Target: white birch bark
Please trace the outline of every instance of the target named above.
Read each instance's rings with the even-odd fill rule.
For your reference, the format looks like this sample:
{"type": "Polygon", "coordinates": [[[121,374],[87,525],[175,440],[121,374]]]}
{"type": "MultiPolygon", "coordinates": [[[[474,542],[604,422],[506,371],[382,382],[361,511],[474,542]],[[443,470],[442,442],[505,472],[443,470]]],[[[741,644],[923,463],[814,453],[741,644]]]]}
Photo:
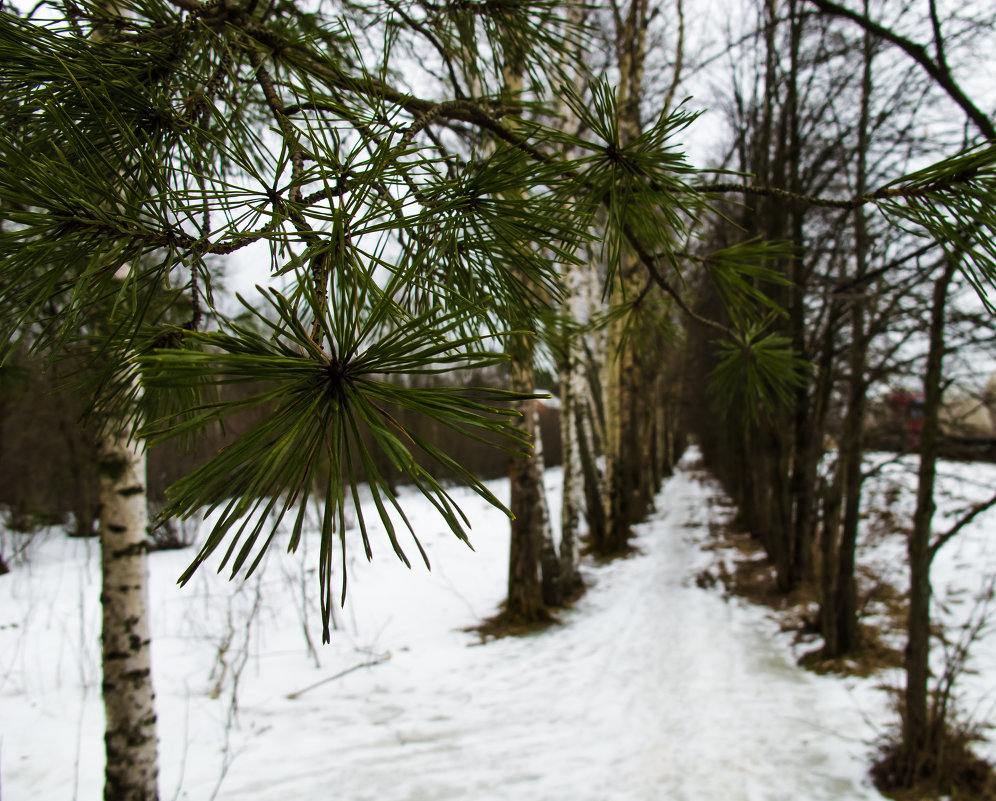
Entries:
{"type": "Polygon", "coordinates": [[[120,433],[106,433],[100,445],[100,529],[102,576],[102,639],[103,693],[106,719],[105,738],[106,761],[104,801],[154,801],[158,798],[156,717],[151,673],[150,640],[147,613],[147,532],[146,455],[140,443],[120,433]]]}
{"type": "MultiPolygon", "coordinates": [[[[559,551],[561,592],[566,595],[573,591],[578,582],[578,533],[583,493],[583,476],[578,429],[587,388],[583,368],[583,345],[580,333],[575,330],[566,334],[565,359],[560,377],[561,393],[561,432],[563,477],[560,553],[559,551]]],[[[579,265],[567,265],[565,279],[566,297],[563,310],[570,323],[584,322],[587,316],[583,291],[583,283],[579,265]]]]}
{"type": "MultiPolygon", "coordinates": [[[[151,674],[150,635],[148,621],[148,513],[146,456],[144,447],[121,426],[106,420],[99,447],[100,513],[99,518],[102,576],[102,688],[105,711],[105,801],[158,801],[158,772],[155,700],[151,674]]],[[[128,15],[115,0],[102,0],[99,5],[109,18],[128,15]]],[[[95,40],[105,39],[106,29],[97,25],[91,34],[95,40]]],[[[116,276],[123,279],[132,268],[122,264],[116,276]]]]}
{"type": "MultiPolygon", "coordinates": [[[[581,383],[584,412],[585,434],[594,458],[604,456],[607,439],[607,410],[605,392],[609,355],[609,333],[605,325],[588,332],[580,344],[582,348],[581,383]],[[596,399],[596,391],[602,394],[596,399]]],[[[589,269],[581,274],[583,296],[588,321],[608,312],[610,304],[601,291],[606,277],[599,270],[600,265],[593,260],[589,264],[589,269]]],[[[600,467],[601,483],[599,493],[604,494],[604,471],[600,467]]]]}
{"type": "MultiPolygon", "coordinates": [[[[593,265],[587,265],[587,283],[583,275],[581,265],[571,262],[564,265],[563,281],[565,292],[561,312],[565,320],[563,357],[558,366],[561,397],[561,456],[563,471],[558,593],[564,600],[580,585],[578,533],[584,487],[584,478],[578,434],[579,409],[585,398],[587,389],[583,368],[583,332],[578,328],[589,320],[588,298],[585,293],[590,290],[593,265]]],[[[570,27],[582,23],[583,11],[578,0],[569,0],[565,8],[565,20],[570,27]]],[[[559,112],[567,129],[575,127],[576,119],[566,102],[559,102],[559,112]]],[[[574,87],[579,94],[583,92],[585,76],[578,69],[574,74],[574,87]]]]}

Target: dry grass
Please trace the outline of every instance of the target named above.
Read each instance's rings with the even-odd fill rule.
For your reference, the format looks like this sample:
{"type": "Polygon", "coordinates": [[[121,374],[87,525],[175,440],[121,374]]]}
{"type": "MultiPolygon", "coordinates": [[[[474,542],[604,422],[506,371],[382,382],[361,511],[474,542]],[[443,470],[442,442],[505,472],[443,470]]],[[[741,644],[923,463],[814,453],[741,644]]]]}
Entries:
{"type": "MultiPolygon", "coordinates": [[[[783,631],[795,632],[798,643],[819,634],[819,588],[806,583],[786,595],[778,586],[775,567],[758,542],[734,523],[712,523],[709,530],[713,541],[705,548],[722,554],[715,565],[696,575],[696,583],[703,587],[721,584],[727,597],[738,597],[770,609],[774,612],[783,631]]],[[[885,669],[902,666],[903,656],[901,649],[891,644],[901,635],[905,623],[906,599],[896,588],[864,571],[859,578],[859,585],[867,588],[859,599],[860,610],[872,618],[861,622],[861,647],[846,658],[827,659],[819,648],[806,654],[798,661],[800,665],[815,672],[866,677],[885,669]]]]}
{"type": "Polygon", "coordinates": [[[579,579],[562,603],[554,607],[546,607],[540,610],[531,618],[510,615],[504,605],[498,614],[483,621],[478,625],[464,629],[465,632],[477,634],[480,639],[478,645],[509,636],[522,637],[535,635],[561,623],[554,612],[572,607],[586,593],[587,585],[579,579]]]}
{"type": "MultiPolygon", "coordinates": [[[[973,746],[984,738],[979,727],[951,720],[933,725],[930,741],[914,759],[903,750],[898,728],[880,745],[880,755],[871,773],[877,787],[886,796],[901,801],[996,801],[996,776],[991,765],[973,753],[973,746]]],[[[737,597],[769,608],[780,623],[782,630],[796,633],[796,642],[819,643],[819,588],[807,584],[788,594],[779,590],[775,567],[759,543],[735,523],[735,507],[729,505],[730,514],[716,515],[730,522],[710,524],[710,541],[704,548],[716,552],[713,564],[696,576],[696,583],[703,587],[720,586],[727,597],[737,597]]],[[[831,659],[824,656],[822,648],[816,647],[799,658],[800,666],[818,673],[870,677],[885,669],[903,667],[909,596],[869,566],[859,564],[856,569],[860,647],[847,657],[831,659]]],[[[885,505],[872,511],[865,525],[866,543],[903,533],[904,521],[896,517],[887,498],[885,505]]]]}
{"type": "Polygon", "coordinates": [[[944,721],[937,721],[931,727],[927,744],[915,754],[904,748],[898,729],[880,745],[880,755],[872,769],[872,777],[878,789],[885,795],[898,801],[934,801],[940,797],[960,801],[996,801],[996,778],[992,765],[975,755],[972,746],[983,738],[975,727],[957,721],[945,725],[944,721]]]}
{"type": "Polygon", "coordinates": [[[496,615],[483,621],[478,625],[464,629],[465,632],[476,634],[479,638],[479,644],[485,644],[494,640],[510,636],[519,637],[531,636],[542,632],[556,625],[560,625],[560,621],[548,610],[541,611],[534,619],[527,619],[511,616],[503,610],[496,615]]]}
{"type": "Polygon", "coordinates": [[[883,631],[878,627],[867,624],[861,624],[859,629],[860,647],[846,657],[829,658],[825,656],[821,648],[805,653],[799,660],[799,665],[818,674],[832,674],[840,676],[856,676],[866,678],[886,669],[902,667],[904,655],[902,650],[887,644],[883,631]]]}

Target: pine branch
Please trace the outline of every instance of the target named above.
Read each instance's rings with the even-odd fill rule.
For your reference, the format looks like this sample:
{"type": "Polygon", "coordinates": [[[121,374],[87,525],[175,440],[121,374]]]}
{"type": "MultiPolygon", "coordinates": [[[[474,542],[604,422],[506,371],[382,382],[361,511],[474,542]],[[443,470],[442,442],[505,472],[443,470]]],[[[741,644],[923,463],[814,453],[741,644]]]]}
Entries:
{"type": "Polygon", "coordinates": [[[256,48],[249,47],[248,55],[255,72],[256,79],[262,91],[267,104],[271,110],[291,158],[292,168],[292,186],[288,197],[292,203],[299,203],[301,199],[300,181],[304,167],[304,155],[297,135],[290,123],[283,104],[276,91],[273,80],[256,48]]]}

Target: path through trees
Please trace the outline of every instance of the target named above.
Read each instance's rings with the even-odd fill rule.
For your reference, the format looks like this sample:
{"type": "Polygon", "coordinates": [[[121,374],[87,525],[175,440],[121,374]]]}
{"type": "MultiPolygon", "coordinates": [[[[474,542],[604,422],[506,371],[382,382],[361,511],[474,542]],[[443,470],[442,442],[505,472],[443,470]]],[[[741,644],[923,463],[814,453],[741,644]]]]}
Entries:
{"type": "MultiPolygon", "coordinates": [[[[699,547],[709,538],[708,523],[730,513],[712,501],[717,492],[684,464],[657,498],[658,514],[636,528],[635,555],[584,571],[594,586],[558,626],[536,635],[473,645],[473,636],[458,629],[488,615],[504,595],[502,564],[509,536],[500,514],[467,493],[475,554],[439,529],[425,539],[434,571],[405,570],[382,548],[372,565],[362,564],[331,648],[319,651],[320,669],[308,659],[291,606],[277,601],[284,570],[299,567],[299,557],[270,562],[258,583],[232,585],[205,572],[179,595],[170,585],[178,554],[153,554],[154,658],[161,681],[162,792],[170,796],[178,785],[191,797],[208,797],[217,782],[223,736],[216,712],[225,704],[231,675],[219,677],[220,700],[208,699],[212,640],[199,641],[214,622],[222,626],[226,601],[212,593],[246,587],[226,603],[232,620],[240,621],[256,587],[262,598],[238,691],[238,714],[226,742],[232,763],[216,798],[317,797],[330,789],[352,801],[479,798],[647,801],[651,799],[879,799],[866,777],[872,730],[862,714],[883,699],[801,670],[763,611],[696,585],[694,575],[713,558],[699,547]],[[213,620],[200,620],[201,634],[193,637],[182,609],[203,610],[210,596],[213,620]],[[360,663],[375,663],[307,689],[360,663]]],[[[6,722],[26,716],[18,738],[4,738],[4,790],[43,801],[66,798],[76,744],[68,731],[61,740],[48,734],[48,750],[31,739],[45,728],[26,720],[54,706],[55,694],[35,684],[4,698],[6,722]],[[61,772],[41,770],[41,762],[63,766],[61,772]]],[[[101,733],[97,715],[82,715],[82,753],[98,756],[101,733]]],[[[0,629],[0,647],[29,669],[34,663],[25,640],[15,651],[16,629],[0,629]]],[[[97,794],[100,765],[83,764],[79,798],[97,794]]],[[[76,565],[59,568],[69,604],[80,599],[67,575],[76,565]]],[[[413,503],[413,522],[423,530],[431,527],[431,514],[413,503]]],[[[225,658],[231,671],[239,663],[237,637],[225,658]]],[[[46,560],[39,560],[34,579],[42,582],[46,560]]],[[[75,709],[78,700],[61,699],[61,709],[75,709]]],[[[9,676],[5,693],[21,685],[9,676]]],[[[14,608],[4,595],[0,609],[14,608]]]]}

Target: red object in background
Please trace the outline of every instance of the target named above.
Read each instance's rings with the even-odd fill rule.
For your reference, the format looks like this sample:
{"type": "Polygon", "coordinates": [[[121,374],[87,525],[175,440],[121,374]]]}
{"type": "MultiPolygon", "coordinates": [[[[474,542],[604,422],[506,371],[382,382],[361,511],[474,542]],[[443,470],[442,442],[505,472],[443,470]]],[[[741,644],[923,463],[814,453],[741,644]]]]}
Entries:
{"type": "Polygon", "coordinates": [[[919,446],[923,422],[923,415],[924,397],[922,393],[901,390],[893,393],[889,396],[889,403],[897,420],[901,425],[907,441],[907,445],[911,448],[915,448],[919,446]]]}

